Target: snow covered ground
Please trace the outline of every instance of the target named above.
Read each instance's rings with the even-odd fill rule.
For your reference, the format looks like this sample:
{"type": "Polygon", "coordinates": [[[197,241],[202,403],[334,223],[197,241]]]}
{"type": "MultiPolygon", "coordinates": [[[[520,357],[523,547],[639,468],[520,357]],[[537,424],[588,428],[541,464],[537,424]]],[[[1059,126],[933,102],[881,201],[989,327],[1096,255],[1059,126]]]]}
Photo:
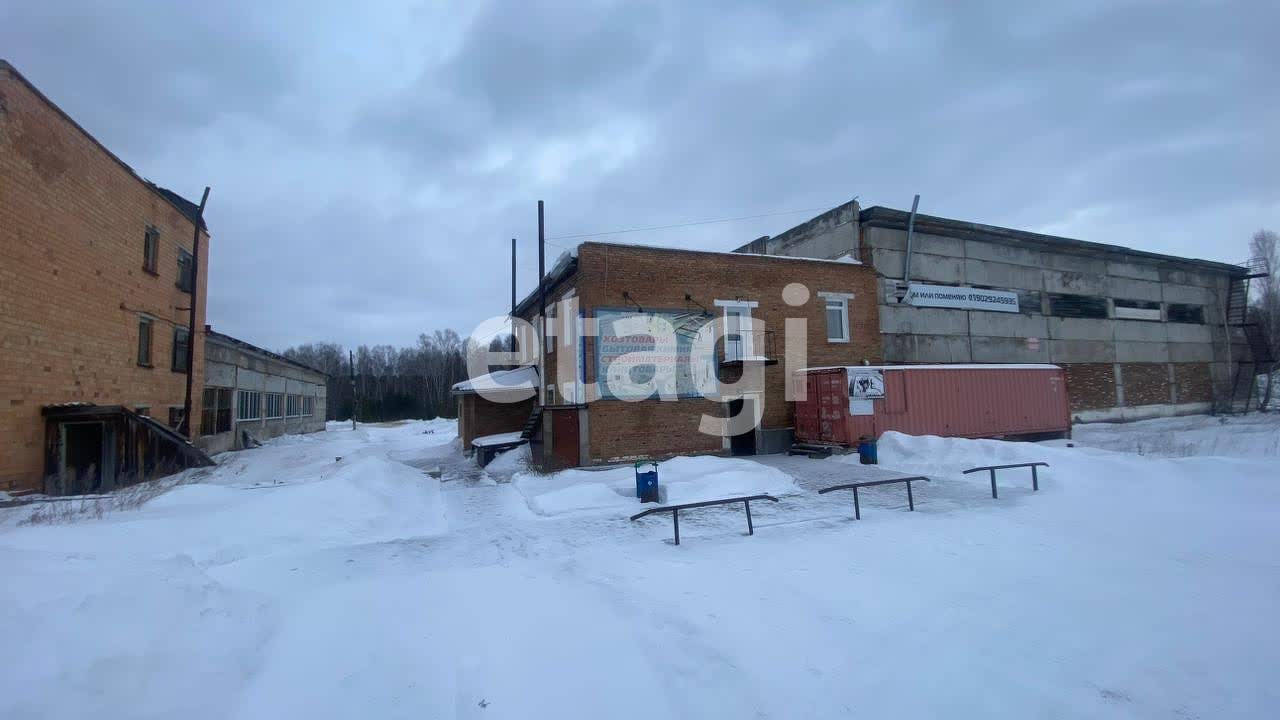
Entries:
{"type": "Polygon", "coordinates": [[[768,491],[782,502],[754,507],[757,535],[747,538],[741,508],[714,508],[681,515],[682,546],[672,546],[668,518],[625,519],[637,510],[630,468],[536,476],[522,469],[519,449],[479,471],[458,456],[451,422],[437,421],[351,427],[334,423],[326,433],[279,438],[258,449],[231,454],[141,507],[72,522],[29,525],[30,507],[0,510],[0,633],[8,662],[0,680],[0,717],[411,717],[415,718],[914,717],[1276,717],[1280,695],[1272,677],[1280,662],[1280,482],[1275,419],[1192,418],[1077,428],[1074,441],[1035,444],[886,435],[878,469],[859,466],[854,458],[676,459],[659,468],[670,501],[768,491]],[[916,513],[897,484],[863,492],[863,521],[853,522],[849,493],[815,494],[826,484],[896,473],[928,474],[933,482],[916,484],[916,513]],[[991,500],[985,475],[960,475],[968,466],[1033,460],[1050,462],[1036,494],[1019,470],[1002,474],[1000,500],[991,500]]]}

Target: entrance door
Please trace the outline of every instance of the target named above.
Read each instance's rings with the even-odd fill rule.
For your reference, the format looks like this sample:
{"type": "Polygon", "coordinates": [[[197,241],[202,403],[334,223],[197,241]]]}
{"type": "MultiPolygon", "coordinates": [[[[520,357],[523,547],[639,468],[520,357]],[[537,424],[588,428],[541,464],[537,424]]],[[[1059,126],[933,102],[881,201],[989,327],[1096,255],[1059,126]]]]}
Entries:
{"type": "Polygon", "coordinates": [[[105,472],[106,457],[104,442],[106,434],[103,423],[66,423],[62,425],[63,439],[63,464],[61,469],[64,483],[63,492],[67,494],[85,494],[100,490],[105,472]]]}
{"type": "Polygon", "coordinates": [[[580,464],[579,447],[579,410],[576,408],[552,409],[552,449],[553,461],[557,467],[576,467],[580,464]]]}
{"type": "MultiPolygon", "coordinates": [[[[742,433],[730,437],[730,452],[732,456],[751,455],[756,454],[756,435],[754,425],[742,433]]],[[[753,410],[744,404],[752,401],[741,399],[729,401],[729,409],[730,417],[739,417],[745,412],[753,410]]]]}

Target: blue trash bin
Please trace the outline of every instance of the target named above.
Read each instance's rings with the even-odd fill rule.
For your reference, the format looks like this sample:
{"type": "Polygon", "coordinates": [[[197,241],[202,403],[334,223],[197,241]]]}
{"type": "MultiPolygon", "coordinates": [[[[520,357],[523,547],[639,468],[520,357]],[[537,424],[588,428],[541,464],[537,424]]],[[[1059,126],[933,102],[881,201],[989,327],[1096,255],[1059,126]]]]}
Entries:
{"type": "Polygon", "coordinates": [[[861,464],[869,464],[873,465],[878,464],[877,442],[874,438],[863,436],[859,442],[858,449],[861,464]]]}
{"type": "Polygon", "coordinates": [[[639,461],[634,464],[636,479],[636,494],[642,503],[659,502],[658,465],[655,461],[639,461]],[[641,471],[643,467],[647,467],[650,469],[641,471]]]}

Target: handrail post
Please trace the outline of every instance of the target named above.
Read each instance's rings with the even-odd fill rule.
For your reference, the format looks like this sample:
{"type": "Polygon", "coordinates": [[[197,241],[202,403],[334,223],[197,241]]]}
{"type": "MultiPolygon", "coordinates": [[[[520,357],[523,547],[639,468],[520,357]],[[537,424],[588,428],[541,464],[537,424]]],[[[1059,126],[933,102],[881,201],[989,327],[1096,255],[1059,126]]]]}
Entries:
{"type": "Polygon", "coordinates": [[[1034,463],[1032,466],[1031,464],[1031,469],[1033,477],[1033,491],[1038,491],[1038,484],[1037,467],[1034,463]]]}
{"type": "Polygon", "coordinates": [[[909,510],[914,512],[914,506],[912,489],[911,484],[912,481],[908,480],[905,482],[907,489],[908,498],[909,506],[909,510]]]}
{"type": "Polygon", "coordinates": [[[744,503],[748,528],[748,534],[753,536],[754,532],[750,504],[750,500],[744,500],[744,503]]]}
{"type": "Polygon", "coordinates": [[[855,486],[853,489],[853,493],[855,509],[855,519],[860,521],[860,513],[859,494],[858,487],[855,486]]]}
{"type": "Polygon", "coordinates": [[[998,495],[997,490],[995,469],[990,467],[989,472],[990,476],[991,486],[992,495],[993,499],[998,499],[998,495]]]}
{"type": "Polygon", "coordinates": [[[674,545],[680,545],[679,528],[678,515],[679,509],[673,509],[672,512],[674,532],[674,545]]]}

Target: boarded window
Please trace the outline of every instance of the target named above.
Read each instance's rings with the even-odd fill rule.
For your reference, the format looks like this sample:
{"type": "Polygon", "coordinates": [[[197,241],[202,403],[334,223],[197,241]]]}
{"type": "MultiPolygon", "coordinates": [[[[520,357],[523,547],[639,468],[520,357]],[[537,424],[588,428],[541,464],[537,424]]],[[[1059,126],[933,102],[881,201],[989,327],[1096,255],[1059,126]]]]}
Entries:
{"type": "Polygon", "coordinates": [[[1059,317],[1088,318],[1107,318],[1107,304],[1104,298],[1084,295],[1062,294],[1050,294],[1050,314],[1059,317]]]}
{"type": "Polygon", "coordinates": [[[151,357],[153,321],[150,318],[144,317],[139,317],[137,357],[137,365],[144,367],[152,367],[151,357]]]}
{"type": "Polygon", "coordinates": [[[238,393],[238,398],[237,421],[243,421],[256,420],[261,419],[261,393],[257,391],[240,390],[238,393]]]}
{"type": "Polygon", "coordinates": [[[150,274],[157,274],[158,260],[158,244],[159,232],[154,228],[148,227],[144,234],[144,255],[142,269],[150,274]]]}
{"type": "Polygon", "coordinates": [[[175,327],[173,335],[171,366],[172,370],[178,372],[186,372],[188,368],[188,353],[190,348],[189,339],[189,332],[187,328],[175,327]]]}
{"type": "Polygon", "coordinates": [[[1200,305],[1177,303],[1170,303],[1168,306],[1168,321],[1172,322],[1204,324],[1204,308],[1200,305]]]}
{"type": "Polygon", "coordinates": [[[1159,302],[1117,299],[1114,302],[1115,319],[1123,319],[1157,321],[1161,320],[1161,307],[1159,302]]]}
{"type": "Polygon", "coordinates": [[[194,285],[193,277],[194,265],[192,254],[184,249],[179,249],[176,286],[184,292],[191,293],[194,285]]]}
{"type": "Polygon", "coordinates": [[[201,422],[201,434],[209,435],[231,431],[231,388],[206,387],[203,392],[203,402],[201,422]]]}

